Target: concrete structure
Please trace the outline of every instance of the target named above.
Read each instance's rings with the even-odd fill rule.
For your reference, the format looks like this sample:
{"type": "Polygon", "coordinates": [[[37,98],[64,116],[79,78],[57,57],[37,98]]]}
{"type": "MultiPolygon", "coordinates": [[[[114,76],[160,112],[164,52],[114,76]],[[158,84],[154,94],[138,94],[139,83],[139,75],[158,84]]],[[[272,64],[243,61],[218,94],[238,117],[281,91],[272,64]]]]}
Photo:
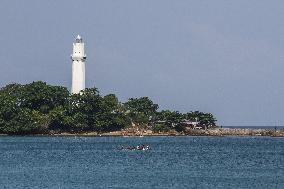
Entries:
{"type": "Polygon", "coordinates": [[[80,93],[80,91],[85,89],[85,63],[86,57],[84,49],[84,44],[82,39],[80,35],[78,35],[74,43],[73,44],[73,54],[71,55],[72,61],[73,59],[72,68],[72,86],[71,93],[74,94],[80,93]]]}

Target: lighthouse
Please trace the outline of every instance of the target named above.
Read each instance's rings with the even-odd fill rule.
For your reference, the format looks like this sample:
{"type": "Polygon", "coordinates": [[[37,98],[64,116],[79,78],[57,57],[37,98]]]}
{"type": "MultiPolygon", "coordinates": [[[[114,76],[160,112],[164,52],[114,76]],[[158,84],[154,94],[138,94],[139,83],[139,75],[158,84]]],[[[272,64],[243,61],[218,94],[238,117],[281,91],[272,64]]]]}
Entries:
{"type": "Polygon", "coordinates": [[[72,61],[72,86],[71,93],[74,94],[80,93],[80,91],[85,89],[85,63],[86,57],[84,49],[84,44],[82,39],[80,35],[78,35],[73,44],[73,52],[71,56],[72,61]]]}

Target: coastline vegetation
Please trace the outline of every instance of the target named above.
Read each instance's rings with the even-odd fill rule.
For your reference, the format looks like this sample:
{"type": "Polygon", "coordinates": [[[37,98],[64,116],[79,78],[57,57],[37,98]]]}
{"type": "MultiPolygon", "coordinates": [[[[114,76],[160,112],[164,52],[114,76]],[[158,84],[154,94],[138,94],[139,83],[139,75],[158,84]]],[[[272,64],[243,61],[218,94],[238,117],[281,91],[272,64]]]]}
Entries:
{"type": "Polygon", "coordinates": [[[147,127],[155,132],[166,131],[173,129],[179,132],[184,129],[184,120],[190,121],[194,121],[198,120],[198,125],[203,128],[216,127],[216,119],[211,113],[207,113],[196,111],[185,113],[181,113],[177,111],[163,110],[159,111],[159,106],[147,97],[135,98],[131,98],[126,102],[123,103],[119,101],[115,94],[101,96],[97,88],[87,88],[79,94],[70,94],[66,87],[49,85],[42,81],[38,81],[23,85],[15,83],[7,85],[0,89],[0,133],[14,135],[37,134],[45,134],[67,132],[71,133],[94,132],[102,133],[105,132],[118,131],[125,128],[134,126],[141,127],[147,127]]]}

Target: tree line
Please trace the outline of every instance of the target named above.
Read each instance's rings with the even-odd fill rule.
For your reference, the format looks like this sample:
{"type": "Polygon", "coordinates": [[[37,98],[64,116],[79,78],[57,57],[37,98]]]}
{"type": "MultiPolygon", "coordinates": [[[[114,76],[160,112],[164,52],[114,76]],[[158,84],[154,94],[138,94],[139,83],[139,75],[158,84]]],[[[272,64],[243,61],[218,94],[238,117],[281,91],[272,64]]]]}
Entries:
{"type": "Polygon", "coordinates": [[[7,85],[0,89],[0,133],[9,134],[35,134],[55,132],[68,132],[75,133],[92,131],[101,132],[107,132],[120,130],[134,125],[139,127],[147,127],[157,131],[164,131],[170,129],[181,131],[183,128],[182,124],[183,120],[194,120],[198,119],[201,126],[213,127],[216,126],[216,118],[210,113],[204,113],[199,111],[184,113],[166,110],[158,111],[159,106],[147,97],[135,98],[131,98],[126,102],[123,103],[119,101],[115,94],[109,94],[104,96],[100,94],[97,88],[88,88],[84,90],[79,94],[70,94],[66,87],[49,85],[42,81],[38,81],[23,85],[15,83],[7,85]]]}

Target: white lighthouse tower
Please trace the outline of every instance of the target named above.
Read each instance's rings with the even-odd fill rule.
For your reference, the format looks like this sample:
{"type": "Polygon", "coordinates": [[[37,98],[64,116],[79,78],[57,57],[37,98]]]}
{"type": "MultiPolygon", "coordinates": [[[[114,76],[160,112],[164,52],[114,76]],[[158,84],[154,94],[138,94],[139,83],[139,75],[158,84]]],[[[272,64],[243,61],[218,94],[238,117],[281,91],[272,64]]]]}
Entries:
{"type": "Polygon", "coordinates": [[[76,94],[85,89],[85,63],[86,57],[84,49],[84,44],[82,39],[80,35],[78,35],[73,44],[73,53],[71,56],[71,57],[73,61],[72,66],[72,87],[71,92],[72,94],[76,94]]]}

